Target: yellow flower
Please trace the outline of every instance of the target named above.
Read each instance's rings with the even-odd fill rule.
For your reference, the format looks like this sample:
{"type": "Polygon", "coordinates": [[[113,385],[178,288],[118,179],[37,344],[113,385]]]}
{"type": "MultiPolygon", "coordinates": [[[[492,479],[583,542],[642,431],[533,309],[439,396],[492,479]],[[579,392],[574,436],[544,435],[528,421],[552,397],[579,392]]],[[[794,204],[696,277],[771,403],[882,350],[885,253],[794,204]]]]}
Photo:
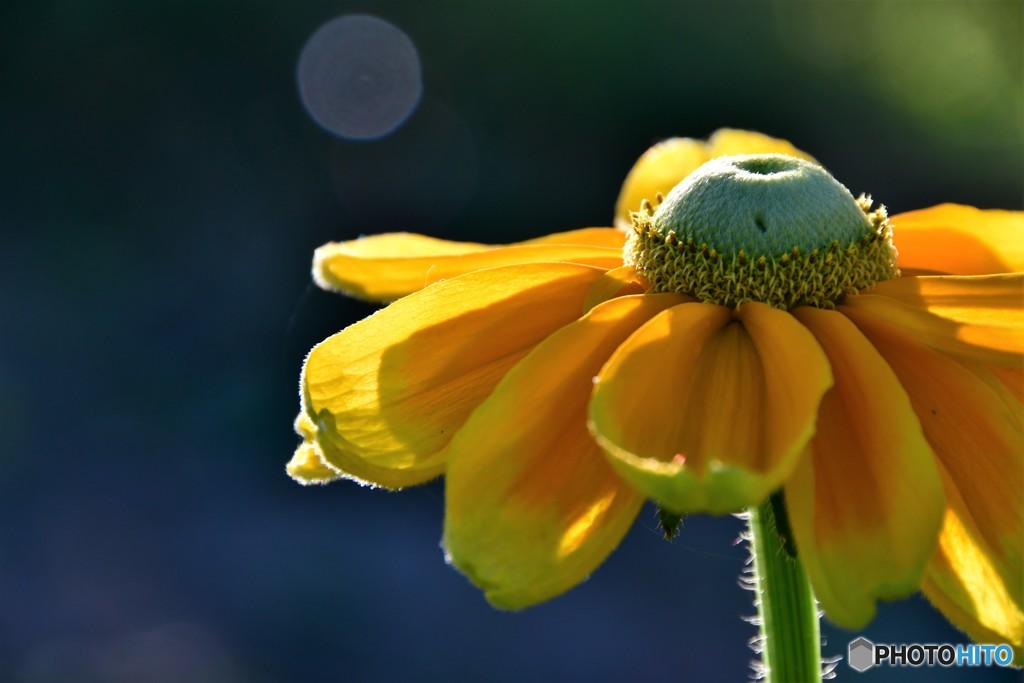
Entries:
{"type": "Polygon", "coordinates": [[[730,255],[660,226],[675,194],[655,211],[651,204],[706,162],[724,155],[776,152],[811,159],[788,143],[747,131],[721,130],[706,142],[674,138],[647,151],[628,175],[616,208],[615,228],[577,229],[507,246],[455,243],[409,234],[379,235],[318,248],[312,273],[320,286],[370,300],[395,302],[315,346],[304,363],[297,430],[304,438],[287,470],[302,483],[320,483],[341,477],[395,489],[447,475],[444,543],[452,561],[499,607],[517,609],[554,597],[584,580],[620,542],[647,497],[676,513],[739,511],[782,490],[795,543],[823,609],[836,624],[857,629],[874,617],[876,600],[901,598],[920,588],[941,611],[976,640],[1024,645],[1024,272],[1024,214],[947,204],[887,218],[860,199],[863,240],[758,259],[747,247],[730,255]],[[801,281],[776,297],[781,277],[801,281]],[[759,285],[744,278],[767,271],[759,285]],[[868,265],[863,283],[853,272],[868,265]]]}

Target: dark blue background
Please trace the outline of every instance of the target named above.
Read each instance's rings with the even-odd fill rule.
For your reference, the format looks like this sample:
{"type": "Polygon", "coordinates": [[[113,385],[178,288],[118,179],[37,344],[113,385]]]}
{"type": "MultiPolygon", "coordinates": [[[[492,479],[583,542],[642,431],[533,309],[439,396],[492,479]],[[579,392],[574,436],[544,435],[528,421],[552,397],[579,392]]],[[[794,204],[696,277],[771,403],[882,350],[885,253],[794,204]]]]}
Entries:
{"type": "MultiPolygon", "coordinates": [[[[6,3],[0,11],[0,511],[0,681],[630,681],[741,680],[749,674],[752,598],[736,586],[747,551],[733,543],[741,527],[735,518],[693,517],[674,544],[661,542],[652,509],[646,509],[622,546],[588,582],[557,600],[516,615],[494,611],[461,575],[445,565],[439,545],[443,508],[441,484],[391,495],[345,483],[305,490],[286,477],[301,360],[311,345],[374,309],[309,287],[311,250],[323,242],[402,228],[450,238],[501,242],[610,221],[617,189],[635,157],[662,136],[705,136],[720,126],[747,127],[787,138],[814,155],[855,192],[868,191],[896,212],[947,201],[1020,209],[1024,173],[1024,13],[1019,2],[730,2],[706,3],[474,2],[91,2],[6,3]],[[425,91],[419,109],[398,132],[378,142],[339,142],[312,123],[298,99],[294,69],[303,43],[322,22],[350,12],[370,12],[404,29],[420,51],[425,91]]],[[[884,607],[864,635],[880,643],[964,641],[919,597],[884,607]]],[[[841,662],[839,680],[1013,680],[1010,671],[852,671],[841,662]]],[[[825,625],[826,654],[842,654],[854,635],[825,625]]]]}

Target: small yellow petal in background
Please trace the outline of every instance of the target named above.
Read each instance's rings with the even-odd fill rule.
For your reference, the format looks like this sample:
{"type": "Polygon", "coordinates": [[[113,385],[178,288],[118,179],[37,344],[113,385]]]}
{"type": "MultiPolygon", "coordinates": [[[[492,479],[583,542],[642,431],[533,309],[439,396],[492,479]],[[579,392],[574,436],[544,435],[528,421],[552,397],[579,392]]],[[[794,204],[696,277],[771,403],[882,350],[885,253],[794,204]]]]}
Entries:
{"type": "Polygon", "coordinates": [[[476,270],[510,265],[543,262],[571,262],[610,268],[622,266],[621,252],[625,234],[613,228],[586,228],[546,236],[506,246],[498,246],[447,241],[410,233],[396,233],[376,235],[339,243],[329,243],[318,248],[314,253],[313,278],[322,289],[336,291],[367,300],[383,302],[395,300],[434,282],[476,270]]]}
{"type": "Polygon", "coordinates": [[[943,471],[948,509],[938,551],[930,564],[924,589],[929,598],[958,626],[977,639],[993,633],[1021,648],[1024,629],[1024,408],[1003,382],[983,366],[966,364],[932,350],[914,335],[848,309],[843,311],[861,328],[892,367],[909,396],[943,471]]]}
{"type": "Polygon", "coordinates": [[[639,211],[642,200],[646,199],[654,202],[657,194],[667,195],[678,183],[704,163],[718,156],[746,154],[777,153],[798,157],[814,162],[813,158],[786,141],[751,131],[732,129],[719,129],[706,142],[689,138],[670,138],[651,147],[637,160],[624,181],[615,208],[615,225],[623,229],[630,225],[629,213],[639,211]]]}
{"type": "Polygon", "coordinates": [[[640,209],[641,202],[645,199],[654,202],[657,194],[667,195],[670,190],[684,178],[710,159],[704,141],[687,138],[671,138],[652,146],[637,160],[624,181],[615,208],[615,226],[623,228],[630,226],[629,214],[640,209]]]}
{"type": "Polygon", "coordinates": [[[818,599],[829,619],[846,628],[857,629],[874,617],[876,600],[901,598],[917,590],[926,564],[935,548],[944,510],[942,488],[933,454],[906,393],[883,358],[852,322],[838,312],[805,307],[794,309],[793,315],[812,332],[829,358],[836,383],[822,399],[815,437],[785,487],[785,498],[796,545],[818,599]]]}
{"type": "Polygon", "coordinates": [[[982,276],[928,276],[897,279],[878,283],[864,294],[847,296],[845,302],[849,308],[917,335],[920,340],[935,349],[990,364],[1019,365],[1024,355],[1024,273],[1006,275],[982,276]]]}
{"type": "Polygon", "coordinates": [[[901,268],[908,268],[960,275],[976,275],[1024,271],[1024,211],[984,210],[962,205],[943,204],[934,207],[898,214],[891,217],[894,243],[899,253],[898,264],[901,268]]]}
{"type": "Polygon", "coordinates": [[[803,159],[817,164],[815,159],[805,152],[796,148],[788,141],[753,131],[726,128],[716,131],[709,139],[707,144],[709,157],[727,156],[751,154],[783,154],[803,159]]]}
{"type": "Polygon", "coordinates": [[[605,270],[583,265],[558,263],[511,266],[479,271],[441,282],[405,297],[315,346],[308,356],[303,371],[303,407],[317,428],[316,439],[329,465],[377,485],[394,488],[420,483],[441,473],[445,467],[442,451],[468,416],[513,365],[534,346],[556,330],[580,317],[585,296],[605,270]],[[352,459],[361,462],[361,473],[352,472],[352,459]]]}
{"type": "Polygon", "coordinates": [[[495,606],[517,610],[558,595],[584,580],[620,542],[643,503],[643,498],[615,474],[586,429],[586,410],[594,376],[611,353],[631,333],[652,316],[681,300],[674,294],[624,296],[597,306],[585,317],[549,337],[516,366],[463,426],[447,451],[445,543],[451,561],[483,590],[495,606]]]}
{"type": "Polygon", "coordinates": [[[736,313],[725,307],[696,303],[679,305],[657,316],[631,336],[601,370],[590,406],[591,430],[620,474],[640,490],[674,512],[731,512],[759,503],[786,479],[813,433],[819,401],[832,382],[827,360],[811,334],[789,314],[760,303],[744,303],[736,313]]]}

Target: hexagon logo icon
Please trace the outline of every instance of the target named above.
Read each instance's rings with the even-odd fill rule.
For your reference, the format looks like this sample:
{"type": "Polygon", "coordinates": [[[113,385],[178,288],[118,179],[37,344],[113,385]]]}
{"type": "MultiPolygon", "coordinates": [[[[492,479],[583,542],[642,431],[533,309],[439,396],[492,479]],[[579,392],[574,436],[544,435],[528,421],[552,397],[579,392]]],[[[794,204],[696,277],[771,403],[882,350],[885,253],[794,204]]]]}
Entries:
{"type": "Polygon", "coordinates": [[[859,672],[863,672],[870,668],[874,665],[874,644],[870,641],[863,637],[859,637],[848,644],[848,663],[850,667],[859,672]]]}

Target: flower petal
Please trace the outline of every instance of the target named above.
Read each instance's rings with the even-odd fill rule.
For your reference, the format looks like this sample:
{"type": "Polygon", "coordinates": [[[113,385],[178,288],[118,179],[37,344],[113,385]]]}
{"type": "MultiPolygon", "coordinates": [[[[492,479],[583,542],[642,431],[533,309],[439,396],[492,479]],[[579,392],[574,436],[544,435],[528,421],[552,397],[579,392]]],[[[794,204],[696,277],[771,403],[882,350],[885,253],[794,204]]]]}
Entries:
{"type": "Polygon", "coordinates": [[[1024,409],[1016,397],[983,367],[966,365],[929,348],[910,332],[881,323],[855,309],[842,311],[855,322],[887,360],[907,392],[944,473],[948,508],[938,551],[931,562],[924,587],[926,594],[952,621],[977,639],[996,632],[1020,647],[1024,624],[1020,613],[1024,605],[1024,513],[1024,409]]]}
{"type": "Polygon", "coordinates": [[[585,313],[597,305],[615,297],[633,294],[641,294],[646,290],[648,285],[632,266],[625,266],[607,271],[594,285],[588,293],[583,306],[585,313]]]}
{"type": "Polygon", "coordinates": [[[615,210],[615,226],[623,228],[630,226],[630,212],[638,211],[644,198],[654,202],[658,193],[665,195],[676,185],[701,165],[715,157],[727,155],[773,153],[787,154],[814,162],[815,160],[786,141],[751,131],[731,129],[719,129],[706,142],[689,138],[670,138],[651,147],[638,159],[628,174],[620,191],[615,210]]]}
{"type": "Polygon", "coordinates": [[[735,312],[720,306],[693,303],[677,306],[655,317],[629,338],[601,370],[590,405],[591,430],[619,473],[645,494],[675,512],[728,512],[759,503],[786,479],[814,431],[818,403],[832,381],[827,359],[810,333],[789,314],[760,303],[745,303],[735,312]]]}
{"type": "Polygon", "coordinates": [[[929,565],[922,589],[929,600],[953,622],[978,643],[1010,643],[1015,651],[1015,665],[1020,666],[1024,656],[1024,599],[1021,594],[1021,572],[1008,573],[1004,562],[992,561],[1000,555],[986,542],[982,522],[973,517],[949,474],[943,471],[948,507],[937,550],[929,565]]]}
{"type": "Polygon", "coordinates": [[[927,309],[931,313],[955,322],[970,323],[1024,329],[1024,273],[977,276],[925,276],[914,278],[900,278],[877,283],[868,291],[897,299],[907,304],[927,309]]]}
{"type": "Polygon", "coordinates": [[[615,474],[586,429],[586,408],[595,375],[613,350],[647,319],[681,300],[673,294],[623,296],[595,307],[587,316],[555,333],[537,347],[511,371],[482,405],[475,411],[452,442],[447,452],[445,544],[451,561],[485,592],[488,600],[500,608],[519,609],[558,595],[584,580],[618,544],[635,517],[644,499],[615,474]]]}
{"type": "Polygon", "coordinates": [[[878,283],[864,294],[848,296],[844,301],[848,306],[914,334],[929,346],[938,350],[990,364],[1019,365],[1024,353],[1024,273],[1006,275],[980,276],[949,276],[902,278],[878,283]]]}
{"type": "Polygon", "coordinates": [[[812,332],[829,358],[836,383],[822,398],[815,435],[808,451],[785,486],[785,498],[796,545],[818,599],[831,620],[848,629],[862,628],[874,615],[876,599],[895,599],[916,591],[927,563],[934,550],[944,511],[942,487],[933,455],[911,403],[892,370],[855,325],[840,313],[805,307],[795,309],[792,314],[812,332]]]}
{"type": "Polygon", "coordinates": [[[602,269],[576,264],[530,264],[479,271],[438,283],[404,298],[320,343],[307,356],[302,379],[304,409],[316,426],[316,439],[327,462],[337,469],[382,486],[396,488],[426,481],[444,470],[442,449],[508,370],[532,348],[556,329],[580,317],[587,290],[605,273],[602,269]],[[354,472],[352,460],[359,461],[360,472],[354,472]]]}
{"type": "Polygon", "coordinates": [[[1020,403],[1024,403],[1024,364],[1019,364],[1015,366],[990,366],[988,369],[996,379],[1000,381],[1013,397],[1020,403]]]}
{"type": "Polygon", "coordinates": [[[687,138],[671,138],[654,145],[641,155],[627,175],[616,203],[615,212],[615,226],[623,228],[630,226],[629,212],[639,211],[642,200],[655,201],[657,194],[667,195],[670,190],[683,179],[711,158],[703,141],[687,138]]]}
{"type": "Polygon", "coordinates": [[[708,140],[708,149],[711,157],[753,154],[766,154],[771,153],[788,155],[816,163],[815,159],[803,151],[798,149],[786,140],[769,136],[762,133],[745,130],[724,128],[715,132],[708,140]]]}
{"type": "Polygon", "coordinates": [[[314,440],[315,434],[315,426],[304,412],[299,414],[295,422],[295,431],[305,439],[296,449],[291,460],[286,464],[286,470],[289,475],[302,485],[319,484],[324,484],[342,477],[339,472],[326,464],[314,440]]]}
{"type": "Polygon", "coordinates": [[[611,248],[621,250],[625,242],[626,235],[623,231],[609,227],[591,227],[549,234],[514,244],[509,246],[552,245],[578,245],[611,248]]]}
{"type": "Polygon", "coordinates": [[[976,275],[1024,271],[1024,212],[1000,210],[982,210],[967,205],[943,204],[929,208],[898,214],[891,217],[894,234],[894,242],[899,252],[898,265],[902,268],[912,268],[959,275],[976,275]]]}
{"type": "Polygon", "coordinates": [[[329,243],[318,248],[314,253],[313,278],[321,288],[372,301],[392,301],[418,290],[431,283],[480,269],[519,264],[543,262],[571,262],[613,268],[621,266],[621,251],[626,235],[615,228],[587,228],[554,234],[506,246],[498,246],[447,241],[409,233],[396,233],[376,235],[339,243],[329,243]]]}

